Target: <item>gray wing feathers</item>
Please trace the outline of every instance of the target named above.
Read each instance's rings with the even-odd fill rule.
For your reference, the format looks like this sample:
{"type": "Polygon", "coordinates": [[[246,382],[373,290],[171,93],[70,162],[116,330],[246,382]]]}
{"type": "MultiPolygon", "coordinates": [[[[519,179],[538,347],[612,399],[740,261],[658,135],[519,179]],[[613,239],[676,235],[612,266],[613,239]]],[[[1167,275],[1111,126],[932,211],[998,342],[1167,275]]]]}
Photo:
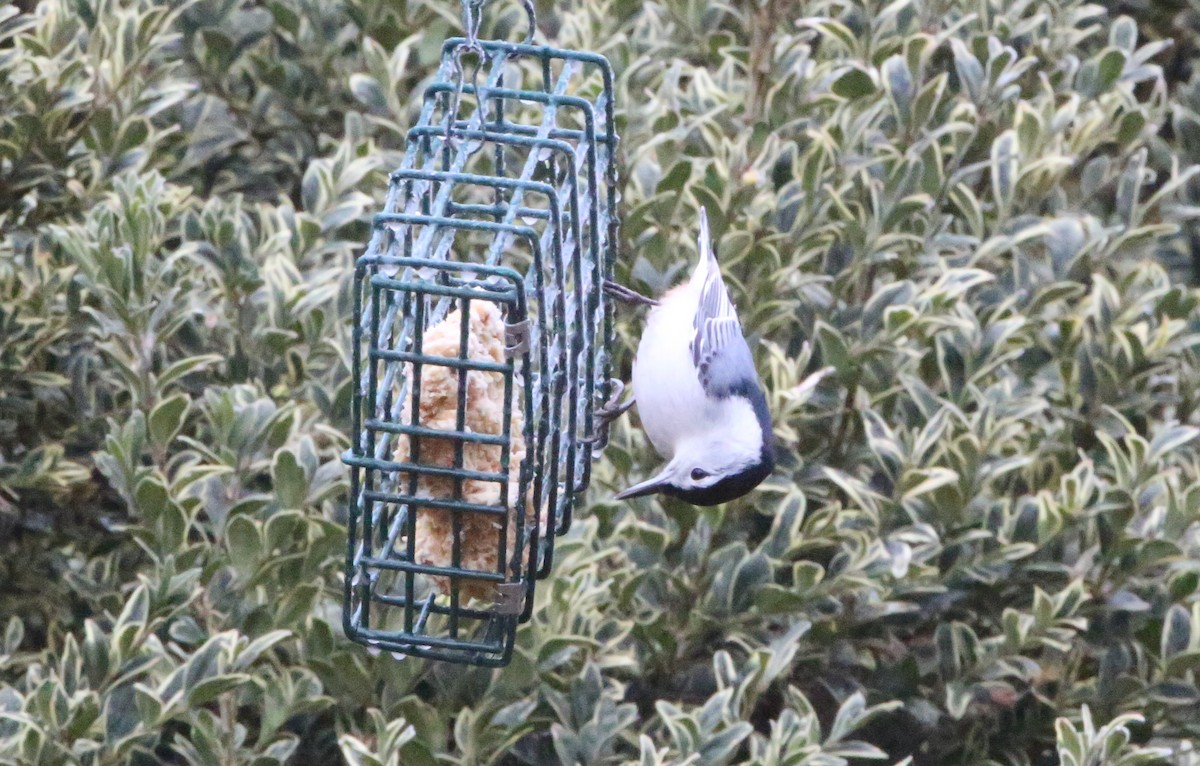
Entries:
{"type": "Polygon", "coordinates": [[[734,307],[729,297],[714,259],[710,265],[703,285],[694,324],[696,334],[693,343],[693,361],[698,371],[701,384],[710,396],[725,397],[748,382],[754,383],[757,378],[752,355],[746,342],[734,307]]]}

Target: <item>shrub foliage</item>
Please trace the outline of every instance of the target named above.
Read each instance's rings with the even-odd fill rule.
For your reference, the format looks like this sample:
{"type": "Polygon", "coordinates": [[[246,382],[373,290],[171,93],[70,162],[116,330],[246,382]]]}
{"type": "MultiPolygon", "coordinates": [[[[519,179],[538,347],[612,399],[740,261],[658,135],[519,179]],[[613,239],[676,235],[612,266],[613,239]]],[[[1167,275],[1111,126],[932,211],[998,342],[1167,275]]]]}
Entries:
{"type": "MultiPolygon", "coordinates": [[[[644,291],[663,290],[689,266],[699,205],[707,206],[722,262],[764,375],[781,450],[776,475],[746,499],[708,510],[660,499],[614,504],[611,491],[645,474],[657,460],[633,422],[621,424],[596,472],[589,507],[562,545],[511,667],[494,672],[395,659],[348,643],[339,633],[349,407],[349,276],[444,38],[457,30],[456,2],[48,0],[0,8],[0,708],[0,762],[23,764],[722,764],[810,766],[859,763],[1198,764],[1200,643],[1200,292],[1191,286],[1200,138],[1200,80],[1191,78],[1197,11],[1186,4],[1008,0],[663,0],[541,3],[541,35],[559,45],[604,52],[617,67],[624,185],[621,278],[644,291]]],[[[486,9],[486,31],[513,39],[524,27],[520,4],[494,2],[486,9]]],[[[621,317],[622,358],[635,348],[640,316],[621,317]]]]}

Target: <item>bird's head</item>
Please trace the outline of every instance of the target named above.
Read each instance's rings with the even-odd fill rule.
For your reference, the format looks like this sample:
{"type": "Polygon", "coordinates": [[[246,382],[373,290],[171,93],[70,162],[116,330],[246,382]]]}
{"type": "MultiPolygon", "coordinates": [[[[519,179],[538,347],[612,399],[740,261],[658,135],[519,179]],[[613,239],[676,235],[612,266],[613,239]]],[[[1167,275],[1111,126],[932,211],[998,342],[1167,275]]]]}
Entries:
{"type": "Polygon", "coordinates": [[[772,444],[760,437],[756,440],[729,438],[698,439],[680,444],[673,457],[658,474],[617,494],[617,499],[625,499],[659,493],[672,496],[694,505],[709,506],[727,502],[747,494],[771,474],[774,464],[772,444]]]}

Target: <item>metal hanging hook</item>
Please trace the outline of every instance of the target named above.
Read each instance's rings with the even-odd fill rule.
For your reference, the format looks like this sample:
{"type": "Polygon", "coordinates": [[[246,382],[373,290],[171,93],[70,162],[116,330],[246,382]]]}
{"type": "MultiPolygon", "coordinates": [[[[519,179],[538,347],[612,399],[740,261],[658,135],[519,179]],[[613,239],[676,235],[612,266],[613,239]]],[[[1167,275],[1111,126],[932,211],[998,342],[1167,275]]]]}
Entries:
{"type": "MultiPolygon", "coordinates": [[[[463,24],[466,40],[465,47],[479,52],[478,35],[482,20],[482,11],[484,7],[491,0],[461,0],[463,24]]],[[[537,16],[534,0],[520,0],[527,16],[528,26],[524,44],[529,45],[533,43],[537,27],[537,16]]]]}
{"type": "MultiPolygon", "coordinates": [[[[463,54],[469,51],[476,54],[477,59],[471,75],[471,81],[484,123],[487,118],[487,98],[483,88],[479,84],[479,73],[485,63],[491,61],[491,56],[479,41],[478,36],[482,21],[482,11],[490,0],[461,0],[462,16],[465,39],[455,50],[453,56],[455,89],[451,92],[446,124],[445,139],[448,146],[456,149],[453,134],[454,124],[457,116],[465,83],[465,73],[462,61],[463,54]]],[[[520,0],[528,20],[528,28],[524,43],[531,46],[535,36],[537,20],[534,0],[520,0]]]]}
{"type": "Polygon", "coordinates": [[[487,0],[462,0],[463,25],[467,41],[466,47],[473,50],[479,51],[477,38],[482,16],[482,10],[487,0]]]}
{"type": "Polygon", "coordinates": [[[537,22],[536,11],[533,0],[521,0],[523,6],[526,12],[528,20],[528,31],[524,43],[531,46],[533,43],[537,22]]]}
{"type": "Polygon", "coordinates": [[[462,14],[465,42],[459,44],[453,54],[455,88],[452,92],[446,120],[445,141],[452,149],[456,148],[453,136],[453,129],[457,116],[465,83],[465,74],[462,62],[463,53],[470,51],[475,53],[477,58],[471,76],[471,82],[484,123],[487,118],[487,99],[479,84],[479,73],[485,63],[492,59],[477,39],[482,20],[482,10],[489,0],[461,0],[462,14]]]}

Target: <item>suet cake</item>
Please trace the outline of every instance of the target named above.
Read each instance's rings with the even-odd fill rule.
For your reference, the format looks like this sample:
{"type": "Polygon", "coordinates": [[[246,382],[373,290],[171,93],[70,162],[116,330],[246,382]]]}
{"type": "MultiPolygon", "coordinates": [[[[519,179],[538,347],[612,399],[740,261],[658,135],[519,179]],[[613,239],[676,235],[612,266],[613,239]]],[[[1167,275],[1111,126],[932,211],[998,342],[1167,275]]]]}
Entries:
{"type": "MultiPolygon", "coordinates": [[[[428,362],[422,364],[418,402],[419,426],[451,432],[457,428],[459,386],[462,370],[428,362]]],[[[466,388],[464,430],[481,434],[504,435],[504,373],[470,369],[465,372],[466,388]]],[[[502,567],[499,557],[501,517],[478,512],[461,511],[460,564],[462,568],[510,574],[506,561],[502,567]]],[[[443,567],[453,566],[454,510],[420,507],[416,517],[414,562],[443,567]]],[[[505,322],[496,304],[478,299],[470,303],[466,360],[503,363],[505,359],[505,322]]],[[[520,467],[526,453],[523,412],[519,404],[521,379],[513,374],[509,456],[506,556],[512,558],[516,541],[520,467]]],[[[394,455],[396,461],[446,468],[456,468],[457,439],[420,436],[415,460],[411,460],[412,440],[408,435],[400,435],[394,455]]],[[[432,357],[460,358],[462,311],[457,309],[425,331],[421,352],[432,357]]],[[[461,445],[463,470],[501,473],[502,445],[465,441],[461,445]]],[[[500,482],[458,478],[462,485],[460,499],[473,504],[499,506],[502,500],[500,482]]],[[[416,496],[447,500],[455,499],[455,477],[417,474],[416,496]]],[[[473,597],[488,599],[495,597],[494,583],[479,578],[459,577],[459,592],[463,602],[473,597]]],[[[429,578],[441,593],[450,592],[450,580],[444,575],[429,578]]],[[[405,423],[412,423],[412,397],[408,396],[402,417],[405,423]]],[[[407,491],[412,472],[399,471],[399,485],[407,491]]],[[[411,365],[407,365],[407,380],[413,380],[411,365]]]]}

